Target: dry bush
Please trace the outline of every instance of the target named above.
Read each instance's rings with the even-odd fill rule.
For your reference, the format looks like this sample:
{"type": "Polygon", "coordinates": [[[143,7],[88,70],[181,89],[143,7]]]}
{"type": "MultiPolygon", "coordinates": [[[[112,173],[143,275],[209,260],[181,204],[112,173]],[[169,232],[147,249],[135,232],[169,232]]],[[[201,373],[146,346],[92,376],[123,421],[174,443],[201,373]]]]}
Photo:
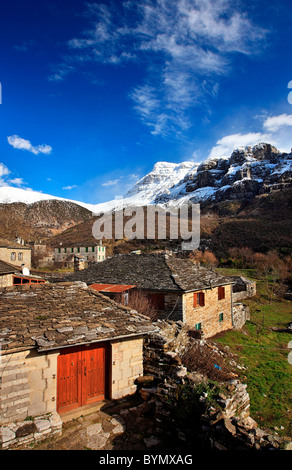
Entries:
{"type": "Polygon", "coordinates": [[[251,268],[254,266],[255,258],[255,254],[251,248],[247,247],[231,247],[228,252],[232,262],[235,267],[240,268],[251,268]]]}
{"type": "Polygon", "coordinates": [[[210,347],[198,343],[194,343],[183,355],[181,358],[183,365],[190,371],[198,372],[207,377],[208,379],[223,382],[228,381],[234,378],[234,374],[229,366],[227,366],[226,362],[222,356],[214,350],[210,349],[210,347]]]}
{"type": "Polygon", "coordinates": [[[150,318],[151,321],[155,321],[158,317],[158,313],[150,299],[142,292],[138,290],[129,294],[129,297],[128,306],[140,313],[150,318]]]}
{"type": "Polygon", "coordinates": [[[197,263],[207,267],[216,267],[218,264],[218,260],[216,257],[212,252],[207,250],[205,251],[195,250],[197,251],[190,253],[190,258],[196,262],[197,263]]]}

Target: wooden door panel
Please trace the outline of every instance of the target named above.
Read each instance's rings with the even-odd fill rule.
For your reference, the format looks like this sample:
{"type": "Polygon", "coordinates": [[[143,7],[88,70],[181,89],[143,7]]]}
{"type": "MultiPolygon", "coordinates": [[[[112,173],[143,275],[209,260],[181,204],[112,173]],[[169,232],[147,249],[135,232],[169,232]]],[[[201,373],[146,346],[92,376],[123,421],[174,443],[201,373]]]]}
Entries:
{"type": "Polygon", "coordinates": [[[106,351],[107,349],[105,344],[100,344],[87,347],[71,348],[67,350],[63,350],[58,357],[57,372],[57,411],[64,412],[105,398],[106,392],[106,351]]]}
{"type": "Polygon", "coordinates": [[[61,354],[58,359],[58,365],[57,374],[58,378],[57,389],[57,408],[64,411],[71,409],[78,406],[80,399],[80,388],[78,376],[80,367],[79,364],[79,353],[75,351],[68,354],[61,354]]]}
{"type": "Polygon", "coordinates": [[[84,372],[83,395],[83,404],[87,404],[95,401],[100,400],[105,398],[105,350],[104,346],[100,346],[93,348],[87,348],[83,351],[84,363],[83,361],[84,367],[83,374],[84,372]]]}

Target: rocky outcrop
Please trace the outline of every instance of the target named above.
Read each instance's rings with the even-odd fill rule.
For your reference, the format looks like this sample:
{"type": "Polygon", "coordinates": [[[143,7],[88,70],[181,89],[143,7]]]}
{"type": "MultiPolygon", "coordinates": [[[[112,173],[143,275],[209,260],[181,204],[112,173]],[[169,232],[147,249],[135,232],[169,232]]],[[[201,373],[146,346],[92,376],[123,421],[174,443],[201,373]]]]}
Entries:
{"type": "Polygon", "coordinates": [[[269,144],[265,143],[261,143],[253,146],[241,147],[233,151],[230,157],[209,158],[198,166],[194,166],[185,176],[165,193],[161,192],[155,196],[155,203],[170,203],[181,200],[184,201],[186,196],[192,203],[200,203],[203,201],[246,200],[255,197],[256,195],[268,193],[274,190],[284,189],[292,186],[292,154],[287,154],[279,152],[276,148],[269,144]]]}

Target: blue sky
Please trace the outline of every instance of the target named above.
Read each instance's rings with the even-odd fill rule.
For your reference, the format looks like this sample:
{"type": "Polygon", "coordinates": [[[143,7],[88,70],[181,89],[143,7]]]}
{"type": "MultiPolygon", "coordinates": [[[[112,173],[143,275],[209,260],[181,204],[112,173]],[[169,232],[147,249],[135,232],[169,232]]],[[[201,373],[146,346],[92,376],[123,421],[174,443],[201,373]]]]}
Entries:
{"type": "Polygon", "coordinates": [[[104,202],[124,193],[158,161],[180,162],[187,160],[201,161],[209,156],[228,155],[238,146],[267,141],[288,152],[292,146],[292,100],[287,100],[292,87],[291,45],[292,41],[292,5],[290,0],[256,0],[247,2],[232,0],[107,0],[86,2],[78,0],[11,0],[2,3],[0,19],[0,79],[2,90],[2,102],[0,106],[0,185],[12,185],[89,203],[104,202]]]}

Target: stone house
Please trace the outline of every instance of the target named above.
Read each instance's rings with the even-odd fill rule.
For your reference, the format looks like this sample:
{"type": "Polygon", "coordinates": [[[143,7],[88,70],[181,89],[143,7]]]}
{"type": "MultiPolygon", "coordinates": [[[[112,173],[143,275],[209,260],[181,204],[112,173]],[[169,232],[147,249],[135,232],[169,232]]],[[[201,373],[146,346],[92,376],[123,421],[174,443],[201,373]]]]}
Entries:
{"type": "Polygon", "coordinates": [[[12,286],[13,284],[13,275],[15,272],[15,268],[8,264],[0,260],[0,289],[1,287],[12,286]]]}
{"type": "Polygon", "coordinates": [[[23,264],[29,269],[31,269],[31,247],[26,246],[13,242],[4,239],[0,239],[0,260],[5,262],[10,263],[20,268],[23,264]]]}
{"type": "Polygon", "coordinates": [[[16,443],[18,437],[15,430],[24,429],[28,422],[35,425],[29,428],[30,436],[25,438],[30,440],[42,438],[38,422],[42,421],[47,433],[56,429],[55,422],[59,423],[74,410],[81,414],[84,407],[93,406],[99,401],[115,399],[134,393],[136,389],[135,379],[143,374],[143,336],[154,329],[148,319],[127,307],[119,304],[81,283],[54,284],[34,285],[2,289],[0,293],[0,338],[1,350],[0,375],[1,379],[0,398],[0,422],[3,432],[2,447],[8,447],[16,443]]]}
{"type": "Polygon", "coordinates": [[[256,282],[246,278],[242,276],[230,276],[229,278],[232,283],[233,281],[233,300],[234,302],[238,302],[238,301],[250,298],[256,295],[257,290],[256,287],[256,282]]]}
{"type": "Polygon", "coordinates": [[[65,263],[69,266],[74,266],[74,257],[76,256],[82,258],[87,263],[95,263],[103,261],[106,259],[106,247],[100,243],[101,244],[90,244],[83,246],[79,244],[75,245],[61,246],[54,248],[54,261],[58,263],[65,263]]]}
{"type": "Polygon", "coordinates": [[[173,255],[150,253],[152,254],[134,254],[120,255],[107,259],[101,265],[94,264],[86,269],[67,276],[67,280],[79,280],[89,284],[134,285],[150,299],[154,308],[158,311],[160,318],[167,318],[177,321],[182,321],[198,331],[201,336],[210,337],[233,327],[232,281],[212,270],[201,267],[188,258],[180,258],[173,255]]]}
{"type": "Polygon", "coordinates": [[[36,284],[41,283],[45,283],[45,280],[39,276],[31,275],[30,274],[29,270],[18,267],[0,260],[0,288],[13,286],[13,285],[36,284]]]}

